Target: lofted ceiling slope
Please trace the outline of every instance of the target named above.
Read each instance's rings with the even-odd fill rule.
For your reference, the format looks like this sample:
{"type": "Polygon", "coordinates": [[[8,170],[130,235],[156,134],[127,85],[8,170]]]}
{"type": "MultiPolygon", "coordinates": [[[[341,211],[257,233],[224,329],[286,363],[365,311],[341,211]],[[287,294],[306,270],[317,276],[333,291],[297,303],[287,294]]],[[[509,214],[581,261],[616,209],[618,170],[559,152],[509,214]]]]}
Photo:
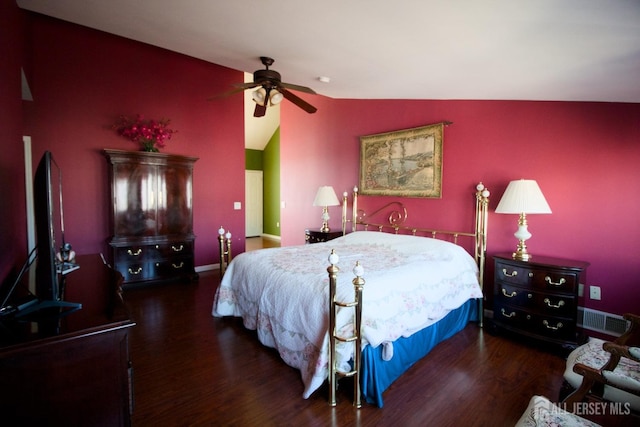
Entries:
{"type": "Polygon", "coordinates": [[[277,60],[272,68],[280,72],[284,81],[310,87],[327,97],[355,99],[472,99],[640,102],[640,0],[603,0],[461,0],[453,2],[430,0],[351,0],[298,1],[294,0],[245,0],[223,1],[199,0],[17,0],[19,7],[178,52],[244,72],[263,68],[258,56],[269,56],[277,60]],[[329,84],[318,81],[321,76],[329,77],[329,84]]]}

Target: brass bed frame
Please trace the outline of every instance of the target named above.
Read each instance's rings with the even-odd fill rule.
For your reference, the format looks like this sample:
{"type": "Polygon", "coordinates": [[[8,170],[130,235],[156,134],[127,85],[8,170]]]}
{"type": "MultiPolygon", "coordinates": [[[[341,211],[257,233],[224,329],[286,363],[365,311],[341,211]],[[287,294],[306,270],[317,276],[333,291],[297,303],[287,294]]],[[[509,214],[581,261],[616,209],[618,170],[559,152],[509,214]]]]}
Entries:
{"type": "MultiPolygon", "coordinates": [[[[363,230],[375,229],[400,234],[408,234],[447,240],[457,244],[460,237],[472,238],[474,242],[474,256],[479,272],[478,277],[480,285],[483,286],[486,258],[489,190],[480,182],[476,187],[475,198],[475,230],[471,232],[450,231],[410,227],[403,225],[408,216],[407,210],[401,202],[395,201],[389,203],[369,215],[372,217],[388,208],[394,206],[388,215],[387,224],[368,223],[364,211],[358,209],[358,190],[356,186],[353,191],[351,219],[347,217],[348,196],[346,191],[343,195],[342,210],[342,233],[347,234],[347,224],[351,222],[351,231],[356,231],[360,225],[363,230]]],[[[353,369],[347,372],[337,369],[335,350],[338,342],[354,342],[355,350],[354,354],[360,354],[362,350],[361,328],[362,308],[362,293],[365,283],[363,277],[363,268],[358,261],[353,271],[355,276],[353,280],[354,290],[354,301],[336,301],[337,276],[339,269],[336,265],[339,259],[337,254],[332,249],[327,270],[329,276],[330,292],[329,334],[330,338],[329,373],[329,404],[336,407],[336,395],[339,378],[354,377],[354,396],[353,405],[360,409],[361,405],[360,374],[360,357],[354,357],[353,369]],[[337,308],[354,308],[354,334],[350,337],[339,336],[335,329],[337,308]]],[[[232,258],[231,247],[231,233],[226,232],[222,226],[218,231],[220,266],[220,277],[222,278],[232,258]]],[[[483,298],[478,299],[479,327],[483,327],[483,298]]]]}
{"type": "MultiPolygon", "coordinates": [[[[338,255],[332,250],[329,256],[329,266],[327,270],[329,275],[330,289],[329,296],[330,300],[329,323],[330,346],[329,365],[329,402],[330,406],[336,406],[336,395],[339,377],[353,377],[354,387],[353,406],[361,408],[360,369],[360,357],[354,357],[353,368],[349,371],[341,371],[336,366],[336,346],[338,342],[354,342],[354,354],[359,355],[362,350],[361,324],[362,312],[362,293],[365,283],[363,277],[363,269],[358,260],[353,270],[355,277],[353,281],[355,295],[353,302],[336,301],[337,276],[339,269],[336,265],[339,259],[338,255]],[[338,335],[335,328],[336,322],[336,314],[338,308],[354,308],[354,332],[352,336],[346,337],[338,335]]],[[[351,222],[351,231],[356,231],[359,224],[365,231],[371,228],[376,229],[381,232],[387,230],[396,234],[407,234],[451,240],[454,244],[458,244],[458,237],[474,238],[474,258],[478,266],[478,278],[481,288],[483,285],[486,257],[489,191],[481,182],[476,186],[475,199],[475,231],[469,232],[449,231],[409,227],[403,225],[408,215],[407,210],[401,202],[393,201],[372,213],[371,217],[392,206],[396,206],[389,212],[387,224],[367,223],[364,211],[358,209],[358,188],[354,187],[351,219],[347,218],[347,209],[348,196],[346,191],[343,195],[342,210],[342,226],[343,236],[347,231],[347,223],[351,222]]],[[[483,327],[483,298],[478,298],[479,326],[483,327]]]]}

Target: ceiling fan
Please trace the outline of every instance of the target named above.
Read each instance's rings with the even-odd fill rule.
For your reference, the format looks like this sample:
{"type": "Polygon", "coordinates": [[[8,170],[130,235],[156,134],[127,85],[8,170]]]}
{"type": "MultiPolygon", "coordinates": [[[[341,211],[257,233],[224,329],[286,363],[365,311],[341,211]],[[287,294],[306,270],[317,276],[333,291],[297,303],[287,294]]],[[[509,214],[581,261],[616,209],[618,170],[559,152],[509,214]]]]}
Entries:
{"type": "Polygon", "coordinates": [[[318,109],[291,92],[290,90],[294,90],[311,94],[316,94],[316,92],[310,88],[293,84],[282,82],[280,73],[269,68],[274,62],[273,58],[263,56],[259,58],[265,67],[265,69],[257,70],[253,73],[253,82],[249,82],[240,84],[236,84],[234,89],[220,95],[218,97],[228,96],[235,93],[243,91],[247,89],[258,88],[253,92],[252,97],[256,104],[254,112],[254,117],[260,117],[264,116],[266,112],[267,104],[275,105],[281,102],[283,98],[287,99],[303,110],[309,113],[315,113],[318,109]]]}

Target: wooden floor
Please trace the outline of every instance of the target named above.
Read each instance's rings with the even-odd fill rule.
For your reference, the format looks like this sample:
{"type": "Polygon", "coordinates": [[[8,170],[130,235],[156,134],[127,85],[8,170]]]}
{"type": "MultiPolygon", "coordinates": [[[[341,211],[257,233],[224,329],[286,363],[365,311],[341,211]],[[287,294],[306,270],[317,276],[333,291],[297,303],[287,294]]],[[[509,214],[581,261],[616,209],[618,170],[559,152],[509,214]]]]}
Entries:
{"type": "Polygon", "coordinates": [[[264,248],[280,247],[280,241],[272,238],[265,237],[259,236],[261,237],[252,237],[246,238],[245,243],[245,250],[248,251],[264,248]]]}
{"type": "Polygon", "coordinates": [[[126,290],[124,296],[136,325],[132,331],[130,343],[134,374],[135,406],[132,421],[134,426],[366,426],[371,425],[512,426],[524,411],[532,395],[540,394],[556,402],[565,363],[562,357],[498,336],[493,336],[471,323],[460,333],[439,345],[425,358],[417,363],[385,392],[383,409],[365,404],[359,411],[351,405],[351,391],[347,381],[339,388],[337,408],[327,405],[327,388],[323,387],[306,400],[301,397],[303,388],[298,371],[284,364],[275,350],[261,346],[254,333],[245,329],[240,320],[232,318],[215,318],[211,316],[212,301],[219,282],[218,270],[200,273],[200,280],[195,283],[178,283],[126,290]]]}

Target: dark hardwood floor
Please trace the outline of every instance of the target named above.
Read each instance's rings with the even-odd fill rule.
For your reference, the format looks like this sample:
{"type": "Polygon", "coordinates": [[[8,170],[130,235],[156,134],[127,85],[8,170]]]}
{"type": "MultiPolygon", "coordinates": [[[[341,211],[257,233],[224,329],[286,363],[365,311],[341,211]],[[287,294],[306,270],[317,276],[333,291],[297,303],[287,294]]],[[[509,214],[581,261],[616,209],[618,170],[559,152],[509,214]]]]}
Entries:
{"type": "Polygon", "coordinates": [[[124,296],[136,325],[132,330],[130,343],[134,374],[135,405],[132,420],[134,426],[353,426],[364,425],[512,426],[524,411],[532,395],[539,393],[557,402],[565,362],[562,357],[500,336],[494,336],[472,323],[460,333],[436,347],[427,357],[417,363],[385,392],[383,409],[364,404],[359,410],[352,406],[350,385],[346,382],[339,388],[337,408],[327,405],[327,388],[321,388],[306,400],[301,397],[303,389],[298,371],[284,364],[275,350],[261,346],[254,333],[245,329],[238,318],[213,318],[210,313],[215,290],[219,283],[218,270],[201,273],[197,283],[178,283],[126,290],[124,296]]]}

